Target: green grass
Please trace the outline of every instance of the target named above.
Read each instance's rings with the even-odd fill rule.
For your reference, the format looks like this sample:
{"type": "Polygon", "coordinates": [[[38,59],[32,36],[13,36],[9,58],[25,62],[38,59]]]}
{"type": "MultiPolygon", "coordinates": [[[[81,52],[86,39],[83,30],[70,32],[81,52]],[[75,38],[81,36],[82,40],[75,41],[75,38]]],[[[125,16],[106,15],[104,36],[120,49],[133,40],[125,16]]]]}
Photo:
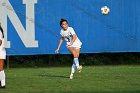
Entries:
{"type": "Polygon", "coordinates": [[[7,84],[6,89],[0,89],[0,93],[140,93],[140,66],[94,66],[96,67],[93,66],[89,67],[83,67],[83,71],[80,73],[76,72],[75,77],[73,80],[69,80],[69,76],[71,68],[69,67],[55,67],[37,68],[15,68],[7,69],[6,72],[7,80],[7,84]]]}

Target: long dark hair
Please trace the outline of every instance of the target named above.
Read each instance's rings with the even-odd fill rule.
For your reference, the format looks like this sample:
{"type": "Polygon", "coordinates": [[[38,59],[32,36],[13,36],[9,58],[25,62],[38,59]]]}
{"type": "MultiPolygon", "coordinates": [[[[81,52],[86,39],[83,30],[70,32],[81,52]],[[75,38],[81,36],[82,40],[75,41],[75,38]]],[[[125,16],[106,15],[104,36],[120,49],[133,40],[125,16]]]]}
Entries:
{"type": "Polygon", "coordinates": [[[0,30],[2,33],[4,39],[4,34],[3,29],[0,24],[0,30]]]}

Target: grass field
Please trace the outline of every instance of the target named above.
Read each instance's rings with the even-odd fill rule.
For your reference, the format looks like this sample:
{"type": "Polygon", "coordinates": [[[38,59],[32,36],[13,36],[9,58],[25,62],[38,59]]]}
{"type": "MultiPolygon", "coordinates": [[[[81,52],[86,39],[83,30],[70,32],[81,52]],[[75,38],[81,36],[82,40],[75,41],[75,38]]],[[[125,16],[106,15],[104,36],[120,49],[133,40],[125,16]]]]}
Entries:
{"type": "Polygon", "coordinates": [[[97,66],[87,67],[83,67],[83,71],[80,73],[76,72],[75,77],[73,80],[69,80],[69,76],[71,68],[69,67],[56,67],[36,68],[14,68],[8,69],[6,70],[7,80],[7,84],[6,89],[0,89],[0,93],[140,93],[140,66],[133,66],[129,65],[131,66],[97,66]]]}

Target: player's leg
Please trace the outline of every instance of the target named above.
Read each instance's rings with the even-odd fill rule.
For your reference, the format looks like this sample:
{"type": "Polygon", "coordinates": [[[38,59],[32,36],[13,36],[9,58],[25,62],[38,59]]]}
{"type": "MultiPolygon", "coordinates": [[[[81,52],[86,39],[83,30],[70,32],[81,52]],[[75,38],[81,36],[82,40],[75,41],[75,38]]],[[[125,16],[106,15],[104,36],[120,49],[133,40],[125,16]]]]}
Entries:
{"type": "Polygon", "coordinates": [[[79,61],[80,49],[81,48],[74,48],[75,53],[74,60],[76,65],[79,72],[81,72],[82,68],[82,66],[80,66],[79,61]]]}
{"type": "Polygon", "coordinates": [[[80,50],[73,47],[70,47],[69,50],[71,54],[72,54],[74,58],[78,58],[79,56],[80,50]]]}
{"type": "Polygon", "coordinates": [[[4,60],[2,59],[0,59],[0,78],[1,86],[0,84],[1,88],[5,88],[5,74],[3,66],[4,68],[4,60]]]}
{"type": "MultiPolygon", "coordinates": [[[[72,66],[71,70],[70,79],[73,79],[73,76],[75,72],[76,68],[76,67],[74,60],[72,66]]],[[[69,51],[73,56],[73,52],[74,48],[73,47],[69,47],[69,51]]]]}
{"type": "Polygon", "coordinates": [[[3,69],[4,66],[4,62],[3,59],[0,59],[0,71],[3,71],[4,67],[3,69]]]}
{"type": "Polygon", "coordinates": [[[76,70],[76,67],[75,62],[73,62],[71,70],[70,79],[73,79],[73,76],[76,70]]]}
{"type": "Polygon", "coordinates": [[[78,48],[70,47],[69,50],[71,53],[72,55],[73,53],[74,61],[72,67],[71,76],[70,74],[70,79],[73,79],[73,75],[75,71],[75,70],[77,66],[78,71],[81,72],[82,66],[79,66],[79,61],[78,57],[79,59],[80,49],[78,48]]]}
{"type": "Polygon", "coordinates": [[[78,48],[70,47],[69,50],[73,55],[74,59],[74,62],[77,68],[79,69],[79,61],[78,57],[79,59],[80,49],[78,48]]]}

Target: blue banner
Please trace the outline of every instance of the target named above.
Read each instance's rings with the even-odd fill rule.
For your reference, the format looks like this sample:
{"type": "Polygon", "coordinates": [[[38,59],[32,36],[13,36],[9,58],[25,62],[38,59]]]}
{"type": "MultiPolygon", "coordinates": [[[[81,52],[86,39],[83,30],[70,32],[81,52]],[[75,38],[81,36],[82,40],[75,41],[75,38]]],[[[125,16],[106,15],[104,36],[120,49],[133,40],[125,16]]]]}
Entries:
{"type": "MultiPolygon", "coordinates": [[[[59,26],[59,22],[61,18],[67,19],[69,23],[69,26],[73,27],[79,38],[83,44],[81,49],[81,53],[91,53],[114,52],[140,52],[140,25],[139,27],[140,21],[140,8],[139,3],[140,5],[140,0],[0,0],[0,23],[4,30],[5,38],[5,44],[7,52],[7,55],[26,55],[49,54],[54,54],[58,44],[60,37],[60,31],[61,27],[59,26]],[[110,13],[104,16],[101,12],[101,7],[106,6],[110,9],[110,13]]],[[[60,53],[65,54],[69,53],[64,42],[60,49],[60,53]]]]}

